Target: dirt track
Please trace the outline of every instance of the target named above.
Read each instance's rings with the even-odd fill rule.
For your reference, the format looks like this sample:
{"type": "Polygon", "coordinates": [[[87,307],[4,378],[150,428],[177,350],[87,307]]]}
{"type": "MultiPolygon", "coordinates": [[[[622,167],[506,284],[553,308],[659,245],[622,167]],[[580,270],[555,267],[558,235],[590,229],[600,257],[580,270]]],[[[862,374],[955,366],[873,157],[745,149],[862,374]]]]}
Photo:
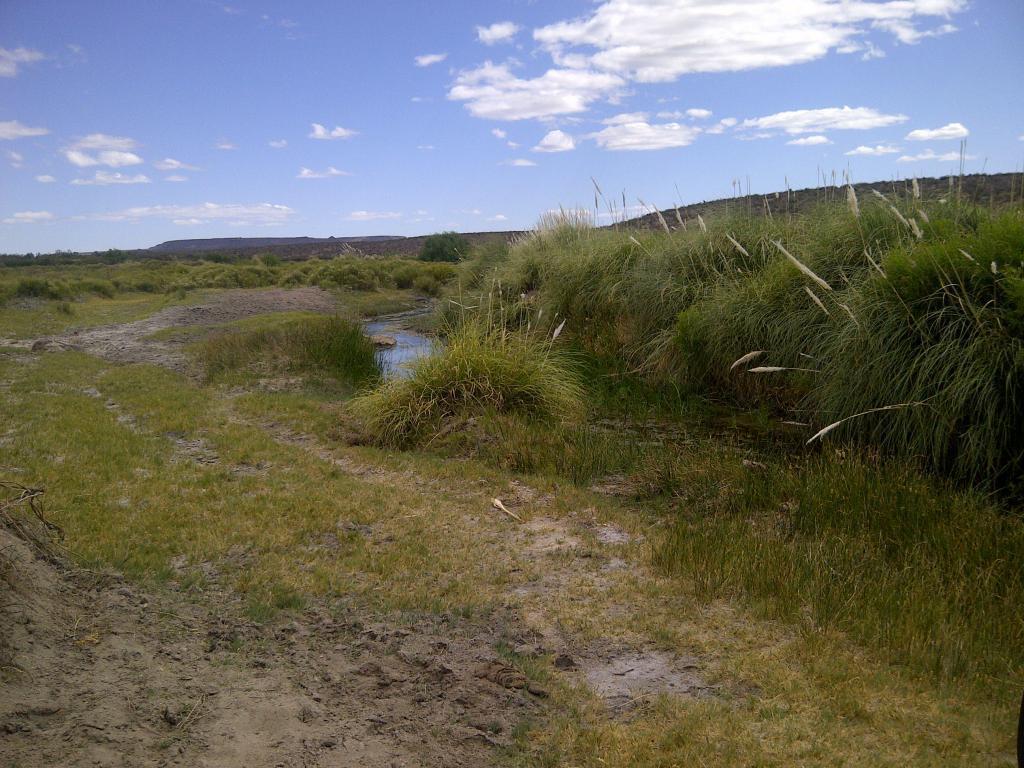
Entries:
{"type": "Polygon", "coordinates": [[[24,768],[48,766],[216,766],[222,768],[277,766],[475,766],[490,763],[493,745],[507,743],[514,723],[539,705],[536,696],[476,676],[502,631],[495,624],[469,634],[436,617],[399,627],[364,622],[353,614],[311,609],[288,624],[267,627],[223,617],[238,613],[229,592],[215,592],[196,605],[181,594],[146,595],[115,577],[56,567],[34,556],[24,544],[0,530],[0,547],[14,559],[18,585],[9,608],[3,644],[14,651],[4,664],[21,670],[0,690],[0,758],[24,768]]]}
{"type": "Polygon", "coordinates": [[[179,371],[185,370],[186,364],[182,341],[149,339],[152,334],[172,328],[183,328],[227,323],[256,315],[275,312],[317,312],[327,314],[337,311],[337,302],[331,294],[317,287],[301,287],[292,289],[248,290],[240,289],[220,292],[205,303],[193,306],[176,306],[162,310],[147,318],[129,323],[98,326],[35,340],[37,346],[51,345],[78,349],[111,361],[121,363],[153,363],[179,371]]]}

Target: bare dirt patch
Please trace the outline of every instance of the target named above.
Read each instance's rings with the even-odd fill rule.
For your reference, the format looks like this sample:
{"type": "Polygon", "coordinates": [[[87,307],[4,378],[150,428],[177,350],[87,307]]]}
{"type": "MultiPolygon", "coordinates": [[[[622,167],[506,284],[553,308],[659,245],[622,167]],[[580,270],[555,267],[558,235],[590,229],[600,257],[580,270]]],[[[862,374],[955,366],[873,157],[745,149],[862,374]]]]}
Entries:
{"type": "Polygon", "coordinates": [[[302,287],[291,289],[248,290],[244,289],[222,291],[201,305],[169,307],[139,321],[93,327],[24,342],[33,351],[57,351],[74,348],[118,363],[147,363],[159,365],[178,371],[185,371],[186,365],[183,340],[149,338],[153,334],[167,329],[214,325],[232,322],[255,315],[277,312],[316,312],[328,314],[337,311],[337,302],[331,294],[317,287],[302,287]]]}
{"type": "Polygon", "coordinates": [[[101,577],[44,560],[6,530],[0,530],[0,547],[8,557],[7,583],[13,587],[3,608],[4,685],[0,689],[0,760],[28,768],[57,765],[207,766],[229,768],[273,766],[479,766],[494,762],[494,747],[509,744],[514,726],[542,704],[526,687],[507,686],[479,673],[495,663],[494,647],[503,636],[501,619],[472,627],[447,616],[415,618],[407,623],[366,622],[340,606],[312,608],[291,621],[261,626],[234,616],[229,596],[215,593],[216,603],[172,593],[150,596],[109,574],[101,577]]]}
{"type": "Polygon", "coordinates": [[[599,653],[591,649],[586,656],[582,656],[575,662],[582,676],[590,687],[615,711],[625,711],[656,695],[689,696],[707,695],[713,690],[699,674],[697,660],[693,658],[678,658],[660,651],[619,648],[599,653]]]}

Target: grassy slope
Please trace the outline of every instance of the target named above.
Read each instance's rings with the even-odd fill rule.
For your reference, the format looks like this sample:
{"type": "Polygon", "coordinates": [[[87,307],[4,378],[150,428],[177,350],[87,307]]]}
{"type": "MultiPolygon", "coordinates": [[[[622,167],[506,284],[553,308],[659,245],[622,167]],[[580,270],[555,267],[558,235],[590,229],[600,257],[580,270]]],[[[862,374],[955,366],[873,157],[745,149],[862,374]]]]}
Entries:
{"type": "MultiPolygon", "coordinates": [[[[704,602],[689,582],[659,577],[645,566],[646,543],[622,545],[617,553],[634,565],[625,571],[598,572],[598,561],[579,561],[562,591],[512,597],[512,588],[540,580],[558,561],[546,565],[522,560],[508,522],[487,512],[489,495],[509,477],[474,462],[448,462],[417,454],[386,455],[371,449],[337,449],[325,456],[297,444],[282,444],[257,425],[269,422],[314,435],[326,445],[337,423],[337,407],[301,393],[253,394],[230,400],[158,368],[111,366],[71,352],[27,362],[22,356],[2,358],[3,379],[13,382],[0,401],[13,440],[5,447],[4,465],[47,487],[52,509],[83,562],[121,567],[132,577],[158,585],[172,557],[184,553],[194,562],[210,561],[228,575],[254,617],[264,618],[312,599],[332,598],[383,610],[423,610],[477,616],[511,600],[525,614],[562,627],[580,638],[619,637],[702,658],[707,676],[723,688],[719,698],[655,704],[628,721],[611,719],[586,692],[556,683],[549,717],[533,726],[513,760],[526,764],[664,765],[700,761],[708,765],[762,764],[989,765],[1008,755],[1012,709],[963,689],[937,687],[931,679],[886,665],[835,632],[791,629],[725,602],[704,602]],[[322,534],[339,532],[338,521],[373,525],[378,532],[371,541],[355,534],[343,536],[337,553],[311,547],[322,534]],[[197,464],[176,453],[174,440],[201,438],[221,457],[218,465],[197,464]],[[339,469],[330,456],[387,471],[386,482],[339,469]],[[264,463],[272,467],[264,477],[231,471],[264,463]],[[108,397],[120,406],[116,413],[103,407],[108,397]],[[135,426],[117,419],[125,413],[135,417],[135,426]]],[[[536,478],[529,481],[556,495],[549,509],[526,512],[573,521],[581,512],[659,541],[662,535],[656,516],[574,488],[536,478]]]]}

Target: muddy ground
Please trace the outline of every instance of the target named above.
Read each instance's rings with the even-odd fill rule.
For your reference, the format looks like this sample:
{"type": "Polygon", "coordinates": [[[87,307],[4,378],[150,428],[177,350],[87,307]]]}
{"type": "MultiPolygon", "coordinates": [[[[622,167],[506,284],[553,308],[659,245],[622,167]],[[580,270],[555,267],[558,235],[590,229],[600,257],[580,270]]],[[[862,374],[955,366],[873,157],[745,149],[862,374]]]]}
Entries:
{"type": "MultiPolygon", "coordinates": [[[[616,641],[580,643],[540,609],[521,611],[517,599],[558,594],[585,572],[598,590],[609,573],[631,566],[614,555],[631,536],[614,526],[534,514],[524,525],[491,510],[524,560],[543,564],[544,578],[510,590],[507,608],[474,620],[447,615],[381,616],[342,600],[315,603],[289,618],[260,625],[244,618],[240,595],[218,582],[215,564],[197,564],[210,588],[198,593],[187,588],[190,567],[184,559],[169,563],[178,575],[165,590],[148,594],[113,572],[84,571],[59,552],[53,557],[0,524],[0,675],[0,764],[28,768],[48,766],[208,766],[212,768],[261,768],[267,766],[475,766],[499,764],[514,742],[517,726],[546,716],[548,692],[507,664],[498,648],[513,649],[520,657],[545,659],[559,680],[589,688],[606,701],[610,717],[619,716],[648,696],[715,696],[699,673],[700,662],[616,641]],[[588,535],[604,550],[597,555],[582,543],[588,535]]],[[[334,298],[317,288],[252,292],[226,290],[203,306],[170,308],[139,322],[84,330],[36,343],[34,354],[59,354],[66,344],[117,362],[149,362],[180,371],[185,361],[180,345],[147,338],[159,329],[219,323],[273,311],[334,311],[334,298]]],[[[548,499],[514,481],[501,493],[509,510],[543,510],[548,499]]],[[[281,443],[300,444],[328,461],[332,451],[310,437],[275,431],[274,425],[263,425],[281,443]]],[[[343,470],[384,482],[409,482],[382,469],[337,462],[343,470]]]]}

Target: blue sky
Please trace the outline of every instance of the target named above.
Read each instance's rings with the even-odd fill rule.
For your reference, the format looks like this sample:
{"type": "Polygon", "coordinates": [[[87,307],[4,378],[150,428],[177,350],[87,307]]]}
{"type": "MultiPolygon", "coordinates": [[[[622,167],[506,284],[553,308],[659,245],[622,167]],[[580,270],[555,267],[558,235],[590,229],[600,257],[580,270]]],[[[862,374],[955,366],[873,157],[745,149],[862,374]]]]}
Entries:
{"type": "Polygon", "coordinates": [[[86,3],[4,0],[0,4],[0,252],[148,247],[166,239],[226,236],[318,236],[525,228],[551,207],[593,207],[593,176],[608,196],[663,206],[731,195],[734,179],[750,180],[754,192],[814,185],[818,171],[849,171],[855,181],[944,174],[957,169],[960,139],[967,139],[968,171],[1012,171],[1024,165],[1024,4],[1017,0],[642,0],[341,3],[190,0],[86,3]]]}

